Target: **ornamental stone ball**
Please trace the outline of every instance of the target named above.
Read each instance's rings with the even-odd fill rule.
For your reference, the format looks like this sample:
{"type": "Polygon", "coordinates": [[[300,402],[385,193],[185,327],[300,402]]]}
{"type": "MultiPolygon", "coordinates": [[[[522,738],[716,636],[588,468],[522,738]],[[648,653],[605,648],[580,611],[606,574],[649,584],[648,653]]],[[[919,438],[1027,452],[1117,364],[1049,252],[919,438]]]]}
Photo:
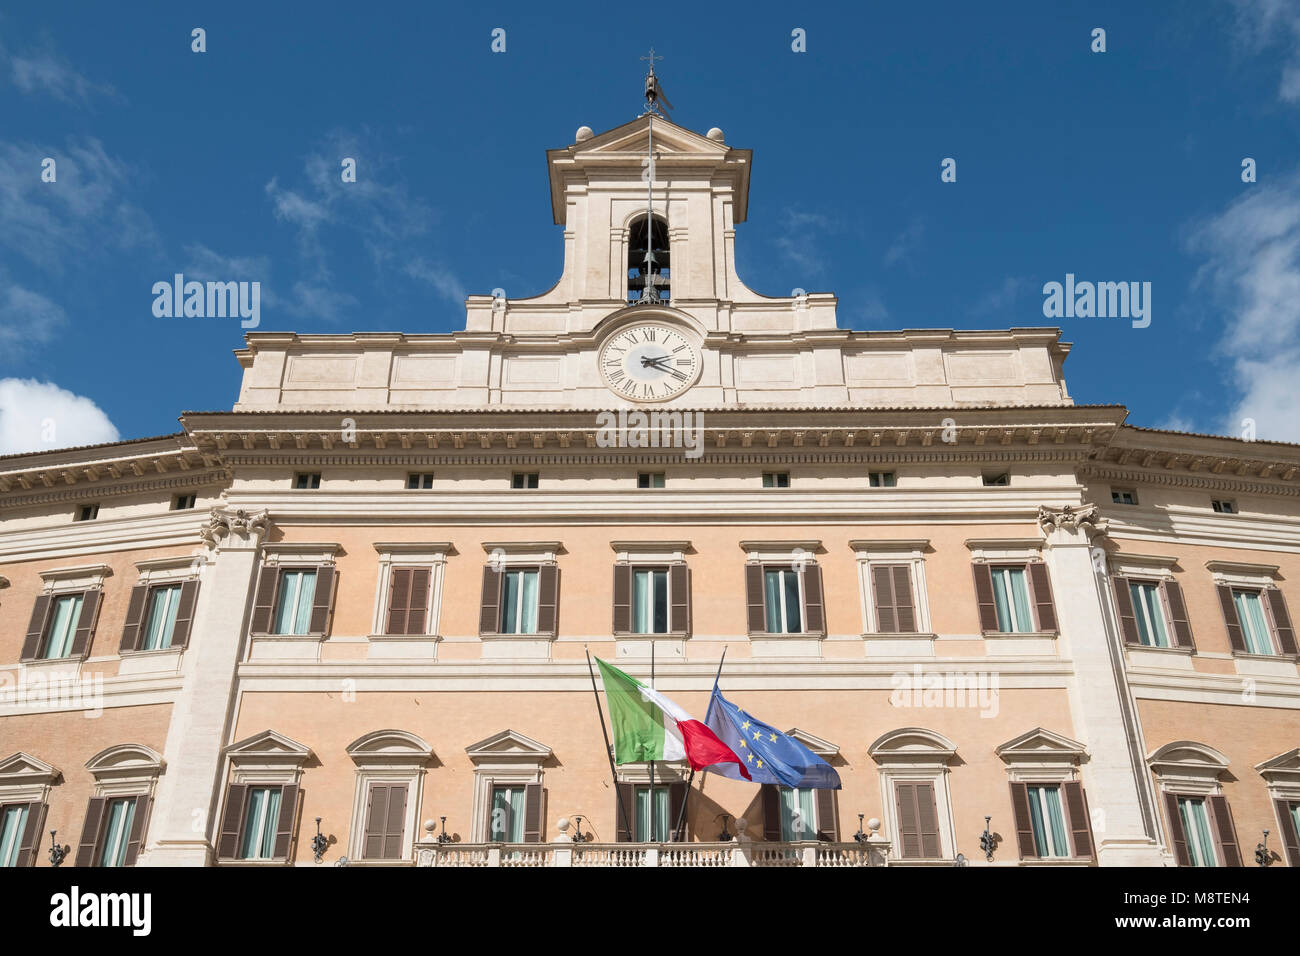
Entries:
{"type": "Polygon", "coordinates": [[[724,135],[723,130],[717,127],[713,127],[708,130],[706,135],[709,140],[720,142],[724,142],[724,135]]]}
{"type": "Polygon", "coordinates": [[[575,135],[575,140],[578,142],[582,142],[592,138],[594,134],[591,127],[584,125],[579,127],[575,135]]]}

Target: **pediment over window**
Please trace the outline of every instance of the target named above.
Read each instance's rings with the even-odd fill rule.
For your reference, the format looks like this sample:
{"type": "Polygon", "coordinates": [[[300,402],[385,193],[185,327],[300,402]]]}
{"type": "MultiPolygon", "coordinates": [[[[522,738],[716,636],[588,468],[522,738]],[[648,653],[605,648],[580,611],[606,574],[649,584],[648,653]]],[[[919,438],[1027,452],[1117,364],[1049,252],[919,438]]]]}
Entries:
{"type": "Polygon", "coordinates": [[[552,756],[551,748],[512,730],[507,729],[467,747],[466,752],[475,765],[483,762],[540,764],[552,756]]]}
{"type": "Polygon", "coordinates": [[[1228,758],[1210,746],[1192,741],[1182,740],[1165,744],[1147,756],[1147,764],[1158,773],[1169,771],[1217,775],[1227,769],[1229,762],[1228,758]]]}
{"type": "Polygon", "coordinates": [[[60,770],[24,752],[18,752],[0,762],[0,787],[8,787],[26,785],[50,785],[60,776],[60,770]]]}
{"type": "Polygon", "coordinates": [[[1255,765],[1254,769],[1270,784],[1300,786],[1300,748],[1295,748],[1255,765]]]}
{"type": "Polygon", "coordinates": [[[1082,743],[1038,727],[996,747],[994,752],[1008,763],[1018,760],[1038,760],[1055,758],[1068,760],[1076,762],[1085,755],[1086,749],[1082,743]]]}
{"type": "Polygon", "coordinates": [[[433,755],[431,746],[417,735],[402,730],[386,729],[372,732],[361,737],[349,744],[346,750],[358,766],[365,767],[392,766],[412,767],[421,766],[429,761],[433,755]]]}
{"type": "Polygon", "coordinates": [[[98,780],[126,777],[139,777],[156,776],[163,770],[165,763],[161,755],[147,746],[136,744],[122,744],[105,749],[94,756],[85,765],[98,780]]]}
{"type": "Polygon", "coordinates": [[[868,748],[868,753],[878,764],[905,763],[919,765],[946,766],[956,752],[956,745],[942,734],[922,728],[910,727],[891,731],[876,739],[868,748]]]}
{"type": "Polygon", "coordinates": [[[792,728],[784,733],[788,736],[793,737],[805,746],[815,754],[827,760],[839,754],[840,748],[836,745],[798,728],[792,728]]]}
{"type": "Polygon", "coordinates": [[[241,769],[250,769],[283,771],[300,769],[313,755],[310,748],[270,729],[232,744],[226,748],[226,755],[235,766],[241,769]]]}

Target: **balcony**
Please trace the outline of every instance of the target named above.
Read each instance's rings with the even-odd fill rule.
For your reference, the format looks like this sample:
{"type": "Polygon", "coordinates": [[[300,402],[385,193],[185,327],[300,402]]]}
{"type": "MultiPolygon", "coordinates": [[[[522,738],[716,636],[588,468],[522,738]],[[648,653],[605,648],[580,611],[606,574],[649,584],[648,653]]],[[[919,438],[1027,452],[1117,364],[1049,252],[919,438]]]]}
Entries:
{"type": "Polygon", "coordinates": [[[704,843],[620,843],[484,844],[420,842],[416,846],[416,865],[420,867],[843,867],[886,866],[890,843],[881,839],[873,839],[864,844],[808,842],[794,843],[730,842],[704,843]]]}

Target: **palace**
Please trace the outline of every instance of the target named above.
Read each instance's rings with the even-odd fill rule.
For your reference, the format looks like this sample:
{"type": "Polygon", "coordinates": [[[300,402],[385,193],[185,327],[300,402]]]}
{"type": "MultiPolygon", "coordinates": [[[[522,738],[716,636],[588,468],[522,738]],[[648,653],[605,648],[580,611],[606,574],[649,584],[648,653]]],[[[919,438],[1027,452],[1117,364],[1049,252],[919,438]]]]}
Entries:
{"type": "Polygon", "coordinates": [[[552,218],[563,230],[563,270],[553,288],[530,298],[470,295],[461,332],[246,333],[242,384],[231,409],[184,412],[177,434],[0,458],[0,865],[202,865],[623,866],[1197,865],[1300,864],[1300,669],[1289,607],[1300,600],[1300,446],[1130,427],[1122,404],[1076,405],[1062,371],[1071,348],[1057,328],[845,330],[829,292],[770,298],[747,289],[736,270],[735,241],[746,216],[753,155],[711,128],[704,136],[651,114],[547,152],[552,218]],[[795,737],[836,769],[842,789],[800,791],[724,778],[675,763],[610,765],[586,651],[648,683],[702,719],[724,650],[721,686],[730,701],[795,737]],[[685,441],[642,442],[636,414],[680,412],[685,441]],[[651,136],[657,159],[648,189],[641,174],[651,136]]]}

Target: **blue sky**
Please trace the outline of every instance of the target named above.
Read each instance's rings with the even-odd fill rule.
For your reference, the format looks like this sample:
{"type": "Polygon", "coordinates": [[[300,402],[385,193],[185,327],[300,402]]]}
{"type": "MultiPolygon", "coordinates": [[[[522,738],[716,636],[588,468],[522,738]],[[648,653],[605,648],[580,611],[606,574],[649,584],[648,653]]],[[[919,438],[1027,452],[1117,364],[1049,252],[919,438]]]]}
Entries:
{"type": "Polygon", "coordinates": [[[552,286],[560,270],[562,235],[550,218],[544,149],[569,145],[579,124],[607,130],[639,114],[643,54],[653,42],[676,123],[701,132],[720,125],[730,144],[755,150],[749,216],[736,239],[741,277],[758,292],[782,296],[795,287],[838,294],[840,325],[860,329],[1044,326],[1042,284],[1065,278],[1152,283],[1152,324],[1137,330],[1126,319],[1060,319],[1073,351],[1065,371],[1075,401],[1126,403],[1133,424],[1238,434],[1242,417],[1255,418],[1260,438],[1300,441],[1300,403],[1290,389],[1300,351],[1300,0],[1210,0],[1206,2],[785,5],[656,4],[637,10],[570,3],[562,16],[538,5],[61,3],[12,5],[0,16],[0,453],[172,432],[182,410],[230,408],[238,392],[239,320],[153,317],[151,285],[174,274],[262,282],[261,330],[446,332],[463,328],[466,293],[535,294],[552,286]],[[357,158],[358,183],[340,183],[340,157],[357,158]],[[191,28],[206,29],[207,53],[191,52],[191,28]],[[957,182],[939,181],[943,158],[957,159],[957,182]],[[1256,160],[1258,183],[1242,183],[1242,158],[1256,160]],[[1106,53],[1090,51],[1092,28],[1106,29],[1106,53]],[[57,182],[39,181],[45,156],[56,159],[57,182]],[[506,53],[490,51],[495,27],[506,29],[506,53]],[[793,29],[806,30],[807,53],[791,51],[793,29]]]}

